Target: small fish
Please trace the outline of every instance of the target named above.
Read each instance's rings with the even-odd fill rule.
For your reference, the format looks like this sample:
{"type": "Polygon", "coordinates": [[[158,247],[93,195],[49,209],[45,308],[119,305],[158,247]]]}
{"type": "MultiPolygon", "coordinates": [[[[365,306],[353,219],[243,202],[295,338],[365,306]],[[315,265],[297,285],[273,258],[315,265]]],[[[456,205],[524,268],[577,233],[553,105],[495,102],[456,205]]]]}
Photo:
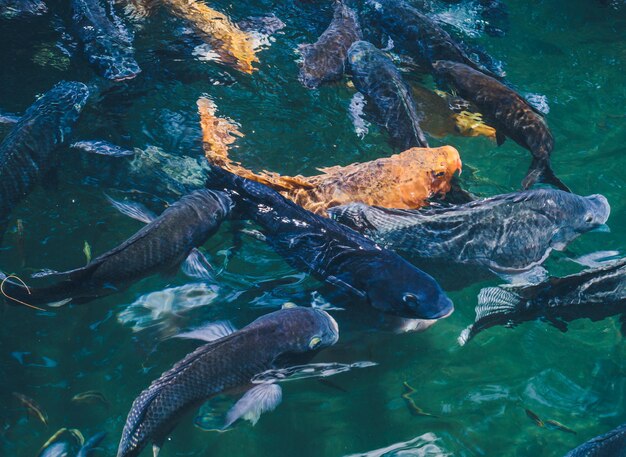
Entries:
{"type": "Polygon", "coordinates": [[[405,401],[412,415],[418,416],[437,417],[437,416],[426,412],[419,408],[411,396],[417,391],[413,388],[405,381],[403,385],[405,392],[401,396],[405,401]]]}
{"type": "Polygon", "coordinates": [[[72,397],[71,401],[75,403],[85,403],[90,404],[99,403],[108,407],[110,404],[104,395],[100,392],[91,390],[93,391],[88,391],[77,394],[72,397]]]}
{"type": "Polygon", "coordinates": [[[626,457],[626,424],[623,424],[608,433],[595,437],[567,453],[564,457],[626,457]]]}
{"type": "Polygon", "coordinates": [[[539,427],[544,427],[544,423],[539,417],[539,416],[530,410],[525,408],[525,412],[528,417],[539,427]]]}
{"type": "Polygon", "coordinates": [[[84,241],[83,253],[85,254],[87,265],[91,260],[91,247],[87,241],[84,241]]]}
{"type": "Polygon", "coordinates": [[[555,420],[547,420],[546,419],[545,424],[547,428],[559,430],[564,432],[569,433],[576,435],[578,433],[577,432],[561,423],[555,420]]]}
{"type": "Polygon", "coordinates": [[[13,392],[13,396],[15,396],[19,401],[27,410],[29,414],[35,417],[39,420],[46,426],[48,426],[48,417],[44,410],[42,409],[40,405],[35,402],[35,400],[17,392],[13,392]]]}
{"type": "Polygon", "coordinates": [[[65,442],[59,442],[60,445],[52,446],[63,435],[67,433],[78,442],[77,443],[82,446],[84,443],[84,438],[81,432],[77,429],[68,429],[64,427],[53,434],[39,450],[38,455],[40,457],[46,456],[50,457],[58,455],[62,455],[69,450],[69,443],[65,442]]]}
{"type": "Polygon", "coordinates": [[[71,448],[70,444],[64,441],[56,442],[44,448],[38,455],[38,457],[70,457],[71,448]]]}

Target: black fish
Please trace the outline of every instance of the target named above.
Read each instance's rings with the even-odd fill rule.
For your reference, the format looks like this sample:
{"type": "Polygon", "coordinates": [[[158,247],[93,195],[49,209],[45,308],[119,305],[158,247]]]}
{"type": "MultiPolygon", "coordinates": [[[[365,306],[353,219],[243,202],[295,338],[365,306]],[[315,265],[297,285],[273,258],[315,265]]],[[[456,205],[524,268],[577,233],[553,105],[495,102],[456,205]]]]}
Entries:
{"type": "Polygon", "coordinates": [[[540,182],[551,184],[562,190],[569,192],[569,188],[555,176],[550,164],[550,155],[554,146],[554,139],[542,115],[531,105],[517,93],[497,80],[463,64],[450,61],[440,61],[433,64],[437,77],[454,88],[460,96],[474,103],[485,118],[486,123],[496,128],[498,145],[502,144],[506,135],[512,139],[521,146],[531,151],[534,159],[522,183],[523,187],[527,189],[535,183],[540,182]]]}
{"type": "Polygon", "coordinates": [[[481,290],[478,297],[475,323],[464,330],[459,338],[459,343],[463,344],[483,330],[496,325],[513,326],[520,323],[537,319],[545,320],[564,332],[567,330],[567,323],[575,319],[588,318],[595,321],[626,312],[626,259],[620,259],[595,268],[588,269],[576,274],[560,278],[552,277],[538,284],[487,288],[481,290]]]}
{"type": "Polygon", "coordinates": [[[567,453],[564,457],[626,457],[626,423],[607,433],[599,436],[590,440],[567,453]]]}
{"type": "Polygon", "coordinates": [[[345,74],[347,53],[350,46],[356,41],[362,39],[362,35],[356,12],[341,1],[336,1],[334,5],[334,16],[332,22],[315,43],[311,44],[305,44],[298,47],[302,57],[302,62],[300,66],[300,80],[307,88],[314,88],[325,82],[339,80],[345,74]]]}
{"type": "Polygon", "coordinates": [[[403,79],[399,71],[387,55],[369,42],[358,41],[353,43],[348,52],[348,59],[355,87],[366,96],[368,101],[371,102],[377,112],[377,122],[387,130],[390,136],[393,146],[403,151],[415,147],[428,147],[428,143],[420,126],[421,117],[410,89],[403,79]]]}
{"type": "Polygon", "coordinates": [[[407,52],[429,67],[439,60],[447,60],[468,65],[475,69],[494,76],[490,71],[480,66],[470,58],[458,43],[443,29],[437,23],[408,4],[400,0],[371,0],[367,2],[372,5],[368,10],[369,15],[393,41],[394,45],[407,52]]]}
{"type": "Polygon", "coordinates": [[[359,202],[328,209],[330,217],[358,231],[381,245],[429,260],[438,259],[450,263],[479,265],[500,273],[518,273],[529,270],[542,263],[553,249],[562,250],[578,236],[602,226],[610,215],[610,206],[603,195],[580,196],[554,189],[534,189],[521,192],[501,195],[456,206],[427,208],[416,210],[402,210],[368,206],[359,202]]]}
{"type": "Polygon", "coordinates": [[[134,57],[132,43],[133,38],[131,33],[125,26],[122,21],[114,12],[112,2],[105,1],[108,11],[102,6],[102,0],[72,0],[73,19],[76,32],[83,44],[84,51],[90,63],[95,66],[101,76],[116,81],[126,80],[135,78],[141,71],[134,57]]]}
{"type": "Polygon", "coordinates": [[[453,305],[434,279],[392,252],[381,248],[366,238],[336,222],[310,212],[283,197],[278,193],[266,186],[235,175],[216,166],[211,166],[212,171],[207,183],[207,187],[229,191],[240,214],[258,224],[267,242],[296,269],[307,272],[360,298],[368,301],[375,309],[402,317],[421,319],[438,319],[449,315],[453,310],[453,305]]]}
{"type": "Polygon", "coordinates": [[[78,82],[60,82],[29,107],[0,145],[0,224],[4,225],[17,203],[29,193],[39,181],[54,169],[58,158],[55,153],[58,147],[66,142],[79,115],[87,100],[89,93],[87,86],[78,82]]]}
{"type": "Polygon", "coordinates": [[[294,307],[280,310],[261,317],[239,331],[235,331],[228,325],[215,325],[193,333],[192,337],[207,335],[207,339],[213,341],[198,348],[176,364],[140,394],[133,403],[126,422],[116,457],[136,457],[151,441],[156,455],[166,436],[170,433],[184,413],[216,395],[237,389],[250,389],[227,414],[224,429],[240,418],[248,419],[255,423],[261,413],[272,410],[280,403],[282,395],[280,387],[275,383],[260,383],[253,387],[252,378],[265,371],[288,366],[291,358],[309,359],[319,350],[335,344],[338,339],[338,327],[333,318],[324,311],[318,309],[294,307]]]}
{"type": "Polygon", "coordinates": [[[48,9],[45,3],[41,0],[0,0],[0,15],[7,18],[33,16],[39,16],[47,13],[48,9]]]}
{"type": "Polygon", "coordinates": [[[192,276],[205,277],[210,275],[206,267],[207,261],[196,247],[202,245],[219,227],[224,218],[229,214],[232,204],[230,198],[224,193],[202,189],[187,195],[167,208],[159,217],[155,217],[136,207],[115,203],[126,214],[148,223],[148,224],[119,246],[94,259],[85,266],[71,271],[44,273],[36,276],[53,278],[58,281],[47,287],[27,289],[22,285],[6,279],[2,285],[2,293],[9,303],[44,304],[54,302],[58,305],[73,301],[79,303],[84,302],[109,294],[114,293],[138,280],[156,273],[169,273],[177,269],[184,261],[183,271],[192,276]]]}

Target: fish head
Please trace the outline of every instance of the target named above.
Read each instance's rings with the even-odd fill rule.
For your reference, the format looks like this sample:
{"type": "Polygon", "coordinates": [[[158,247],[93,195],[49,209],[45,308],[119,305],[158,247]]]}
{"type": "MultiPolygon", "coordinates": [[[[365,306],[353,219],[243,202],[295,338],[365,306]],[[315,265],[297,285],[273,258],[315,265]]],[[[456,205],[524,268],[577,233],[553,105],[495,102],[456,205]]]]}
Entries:
{"type": "Polygon", "coordinates": [[[353,73],[359,73],[366,72],[367,68],[372,68],[372,64],[376,59],[376,58],[381,56],[385,57],[383,52],[370,43],[369,42],[360,40],[361,41],[355,41],[350,47],[348,51],[348,62],[353,73]]]}
{"type": "Polygon", "coordinates": [[[453,302],[448,298],[434,278],[400,258],[393,262],[389,262],[385,265],[378,265],[368,281],[367,296],[372,306],[384,312],[411,319],[438,319],[448,317],[454,310],[453,302]]]}

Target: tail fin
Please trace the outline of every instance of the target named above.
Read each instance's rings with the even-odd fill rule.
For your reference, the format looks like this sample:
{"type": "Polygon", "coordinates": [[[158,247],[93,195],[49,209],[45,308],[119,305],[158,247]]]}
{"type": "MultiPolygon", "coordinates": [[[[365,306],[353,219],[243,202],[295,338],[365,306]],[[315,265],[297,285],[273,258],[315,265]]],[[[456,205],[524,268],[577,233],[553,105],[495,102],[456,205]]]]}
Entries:
{"type": "Polygon", "coordinates": [[[476,314],[475,323],[467,327],[458,338],[458,342],[462,346],[481,331],[500,323],[508,321],[507,317],[515,313],[518,306],[522,301],[521,297],[510,291],[497,287],[489,287],[481,290],[478,296],[478,303],[476,309],[476,314]]]}
{"type": "Polygon", "coordinates": [[[537,182],[539,182],[552,185],[561,190],[572,193],[571,191],[554,173],[551,167],[549,160],[545,159],[538,159],[534,158],[528,171],[526,176],[522,182],[523,189],[527,189],[537,182]]]}

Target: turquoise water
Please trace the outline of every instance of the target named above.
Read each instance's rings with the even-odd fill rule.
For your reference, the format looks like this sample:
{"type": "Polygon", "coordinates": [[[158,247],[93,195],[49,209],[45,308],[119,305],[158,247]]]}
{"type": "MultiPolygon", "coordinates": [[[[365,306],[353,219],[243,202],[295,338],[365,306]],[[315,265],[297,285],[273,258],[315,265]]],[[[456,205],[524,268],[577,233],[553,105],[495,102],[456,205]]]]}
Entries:
{"type": "MultiPolygon", "coordinates": [[[[397,336],[373,330],[358,318],[359,308],[333,312],[342,330],[339,344],[319,355],[318,361],[372,360],[380,365],[331,378],[343,391],[310,379],[284,384],[284,403],[253,427],[243,422],[227,433],[205,432],[193,426],[193,415],[185,417],[166,442],[161,455],[268,456],[337,457],[390,447],[373,455],[424,456],[561,456],[573,447],[626,421],[624,344],[616,318],[598,322],[574,321],[566,334],[542,322],[527,323],[515,329],[491,328],[461,349],[455,339],[472,320],[479,288],[499,282],[482,280],[463,289],[448,291],[457,311],[424,333],[397,336]],[[539,427],[524,413],[526,408],[575,430],[577,435],[539,427]],[[415,404],[437,417],[413,416],[402,397],[404,381],[416,389],[415,404]]],[[[287,300],[306,305],[327,288],[293,270],[263,242],[245,237],[242,248],[226,262],[234,238],[228,223],[204,246],[221,273],[216,283],[194,286],[186,308],[155,312],[153,321],[145,307],[134,315],[143,321],[124,322],[132,303],[144,295],[191,283],[185,276],[147,278],[124,292],[88,304],[44,312],[3,305],[0,354],[0,455],[32,456],[59,427],[77,427],[86,435],[107,430],[104,455],[114,455],[128,410],[139,392],[195,346],[194,342],[164,339],[178,330],[207,320],[230,319],[240,327],[287,300]],[[17,391],[37,400],[49,415],[49,427],[25,418],[11,393],[17,391]],[[71,403],[72,395],[94,389],[106,395],[110,406],[71,403]]],[[[259,71],[250,77],[213,62],[196,61],[181,43],[181,24],[162,13],[136,26],[136,56],[144,72],[123,90],[91,103],[80,118],[76,138],[103,138],[130,147],[156,146],[173,155],[201,155],[200,133],[195,101],[206,94],[216,102],[220,114],[238,122],[244,135],[232,155],[253,169],[268,169],[287,174],[314,174],[317,167],[364,161],[391,154],[385,135],[373,126],[363,140],[357,138],[347,112],[354,90],[342,83],[311,91],[298,84],[295,46],[314,41],[330,20],[330,3],[251,1],[210,3],[236,19],[273,12],[287,25],[260,54],[259,71]]],[[[448,14],[504,65],[509,80],[523,93],[544,94],[550,110],[547,119],[556,139],[552,165],[560,178],[579,194],[602,193],[612,205],[611,232],[586,234],[570,246],[571,256],[602,250],[623,250],[626,233],[625,185],[626,151],[626,5],[617,1],[606,7],[593,0],[526,1],[509,1],[510,31],[501,39],[476,33],[471,26],[472,12],[453,6],[448,14]]],[[[41,268],[70,269],[85,263],[85,241],[95,256],[115,246],[138,230],[141,224],[115,212],[102,193],[150,188],[150,177],[125,179],[125,164],[111,165],[106,158],[88,158],[64,149],[58,187],[51,189],[38,188],[16,209],[0,255],[0,269],[26,275],[41,268]],[[15,220],[23,220],[24,237],[17,237],[15,220]]],[[[98,81],[80,53],[66,60],[53,48],[59,37],[48,16],[32,21],[0,21],[0,110],[21,113],[35,97],[60,80],[98,81]]],[[[453,144],[460,151],[466,172],[461,177],[464,187],[484,197],[518,189],[531,155],[510,141],[498,148],[486,138],[429,138],[431,145],[453,144]]],[[[557,252],[545,265],[552,274],[568,274],[580,268],[557,252]]],[[[61,21],[69,19],[64,2],[48,2],[61,21]]],[[[150,296],[153,304],[168,305],[170,293],[150,296]]],[[[136,194],[159,209],[159,200],[136,194]]],[[[420,77],[407,71],[406,78],[416,82],[420,77]]]]}

